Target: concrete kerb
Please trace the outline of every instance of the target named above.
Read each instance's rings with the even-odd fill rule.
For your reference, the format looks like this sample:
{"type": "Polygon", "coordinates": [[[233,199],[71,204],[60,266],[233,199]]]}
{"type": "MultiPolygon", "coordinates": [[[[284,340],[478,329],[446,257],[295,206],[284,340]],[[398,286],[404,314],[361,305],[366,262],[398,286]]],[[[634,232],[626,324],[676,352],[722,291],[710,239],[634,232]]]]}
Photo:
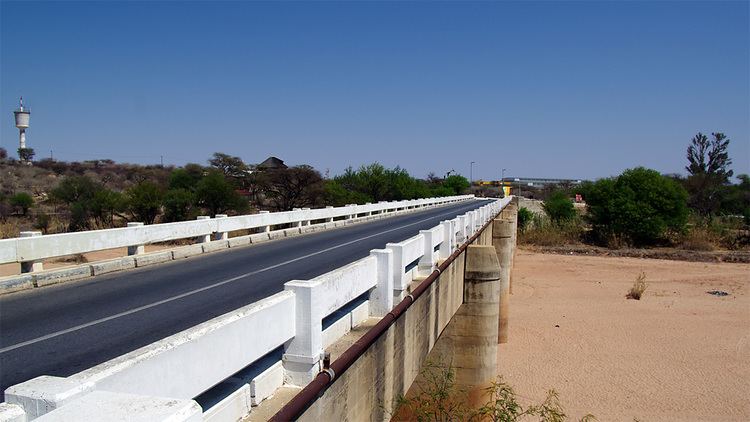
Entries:
{"type": "MultiPolygon", "coordinates": [[[[304,235],[324,230],[330,230],[355,224],[417,212],[426,208],[431,208],[455,204],[451,202],[446,204],[387,212],[356,218],[308,225],[298,232],[283,230],[271,231],[217,241],[211,241],[210,237],[199,239],[199,243],[156,252],[140,254],[59,269],[27,273],[0,278],[0,295],[8,294],[49,285],[80,280],[88,277],[164,263],[173,260],[181,259],[231,248],[250,246],[272,240],[277,240],[287,237],[304,235]],[[38,284],[37,280],[42,280],[42,284],[38,284]]],[[[211,219],[207,216],[198,216],[198,220],[211,219]]]]}

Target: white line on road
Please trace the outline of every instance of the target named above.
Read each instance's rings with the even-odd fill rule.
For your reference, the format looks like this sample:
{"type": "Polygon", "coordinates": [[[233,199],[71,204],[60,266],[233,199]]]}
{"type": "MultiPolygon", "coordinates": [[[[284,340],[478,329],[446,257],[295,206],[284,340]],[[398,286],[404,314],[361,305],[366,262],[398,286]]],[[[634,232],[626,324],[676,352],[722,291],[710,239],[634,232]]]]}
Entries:
{"type": "Polygon", "coordinates": [[[165,299],[102,318],[83,324],[49,334],[33,339],[0,349],[0,353],[11,351],[29,345],[73,332],[108,321],[167,303],[227,284],[241,279],[267,271],[343,247],[384,234],[422,223],[430,220],[453,214],[456,211],[451,212],[441,214],[381,232],[350,241],[289,260],[267,267],[237,276],[200,288],[196,289],[165,299]]]}

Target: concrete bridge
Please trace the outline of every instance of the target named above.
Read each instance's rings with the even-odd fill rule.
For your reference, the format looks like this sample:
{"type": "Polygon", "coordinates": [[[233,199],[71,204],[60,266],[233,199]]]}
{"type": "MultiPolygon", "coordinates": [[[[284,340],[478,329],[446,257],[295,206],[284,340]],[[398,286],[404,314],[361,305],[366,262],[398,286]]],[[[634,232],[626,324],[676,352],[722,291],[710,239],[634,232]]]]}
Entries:
{"type": "Polygon", "coordinates": [[[491,202],[463,196],[232,217],[220,216],[196,221],[47,236],[26,233],[25,237],[0,241],[0,262],[20,262],[24,273],[0,280],[0,298],[0,378],[7,402],[0,404],[0,421],[59,420],[240,420],[282,386],[308,387],[276,416],[278,420],[294,418],[386,419],[382,404],[407,391],[428,354],[453,358],[466,323],[476,322],[470,309],[483,306],[495,309],[479,326],[495,328],[483,331],[481,368],[458,372],[465,385],[482,384],[490,366],[494,377],[493,337],[497,338],[502,284],[507,292],[515,215],[509,198],[491,202]],[[52,257],[127,246],[129,257],[45,272],[40,261],[52,257]],[[367,321],[378,321],[365,347],[361,341],[328,364],[323,354],[352,329],[367,321]],[[144,244],[197,237],[200,243],[146,254],[144,244]],[[471,303],[472,291],[488,288],[489,304],[471,303]],[[230,236],[240,230],[257,233],[230,236]],[[502,210],[507,220],[494,220],[502,210]]]}

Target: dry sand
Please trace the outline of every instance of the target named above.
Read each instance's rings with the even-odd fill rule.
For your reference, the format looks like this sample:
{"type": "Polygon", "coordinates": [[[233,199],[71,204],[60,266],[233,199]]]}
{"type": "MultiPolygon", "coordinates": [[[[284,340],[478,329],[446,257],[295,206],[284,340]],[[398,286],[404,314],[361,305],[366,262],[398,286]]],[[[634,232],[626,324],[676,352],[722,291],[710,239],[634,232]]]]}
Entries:
{"type": "Polygon", "coordinates": [[[514,293],[511,297],[509,343],[501,346],[499,353],[499,372],[516,390],[522,402],[540,402],[549,388],[557,390],[567,414],[576,419],[590,412],[601,421],[726,421],[749,421],[750,414],[750,265],[685,262],[649,259],[572,256],[533,253],[520,250],[517,255],[514,272],[514,293]],[[640,271],[645,271],[648,287],[641,301],[625,299],[625,295],[640,271]],[[731,293],[726,298],[709,295],[708,290],[721,290],[731,293]]]}

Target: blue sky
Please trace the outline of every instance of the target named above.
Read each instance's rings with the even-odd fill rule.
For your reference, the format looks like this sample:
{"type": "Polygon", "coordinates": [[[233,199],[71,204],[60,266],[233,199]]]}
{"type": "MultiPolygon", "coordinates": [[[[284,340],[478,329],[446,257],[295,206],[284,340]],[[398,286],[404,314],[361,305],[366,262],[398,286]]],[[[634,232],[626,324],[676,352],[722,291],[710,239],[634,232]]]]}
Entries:
{"type": "Polygon", "coordinates": [[[180,164],[205,161],[215,150],[239,156],[252,164],[274,154],[290,164],[307,163],[333,175],[347,167],[377,161],[389,166],[401,165],[418,177],[454,169],[468,176],[470,161],[475,161],[474,178],[497,179],[506,167],[506,176],[596,178],[619,174],[624,169],[642,165],[667,173],[684,172],[685,148],[695,132],[723,131],[730,137],[735,173],[750,173],[750,14],[747,2],[270,2],[1,2],[0,98],[3,114],[0,145],[13,152],[18,144],[11,112],[22,94],[33,110],[27,140],[41,158],[53,150],[55,158],[70,160],[105,158],[131,162],[180,164]]]}

